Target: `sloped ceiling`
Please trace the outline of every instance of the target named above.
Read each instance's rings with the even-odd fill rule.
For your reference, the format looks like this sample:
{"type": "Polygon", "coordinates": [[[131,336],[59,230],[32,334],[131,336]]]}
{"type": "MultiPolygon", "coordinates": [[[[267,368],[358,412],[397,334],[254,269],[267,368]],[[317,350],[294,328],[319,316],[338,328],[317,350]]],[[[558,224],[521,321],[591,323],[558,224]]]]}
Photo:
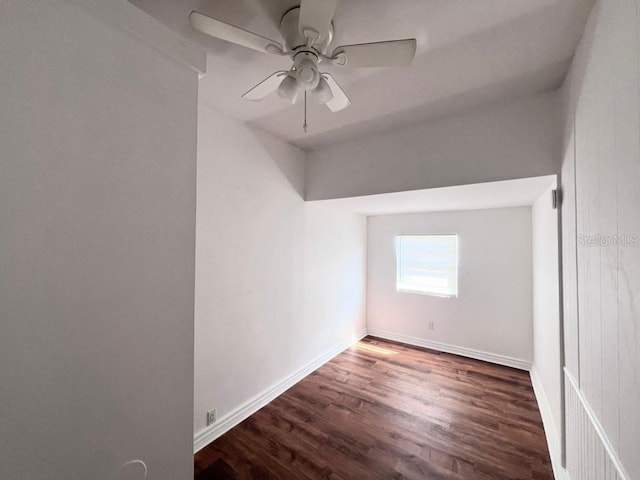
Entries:
{"type": "Polygon", "coordinates": [[[188,13],[193,9],[274,39],[280,39],[278,27],[282,14],[300,2],[291,0],[130,0],[136,5],[205,50],[208,56],[208,74],[201,80],[200,101],[306,150],[314,149],[383,131],[398,129],[407,125],[457,113],[466,109],[555,89],[561,84],[594,1],[588,0],[340,0],[334,19],[334,45],[412,37],[418,38],[418,53],[411,67],[348,70],[328,65],[323,69],[332,73],[350,97],[352,105],[342,112],[332,113],[325,107],[308,106],[309,133],[302,131],[303,104],[289,105],[274,95],[261,102],[252,102],[241,99],[241,94],[273,72],[290,66],[290,59],[263,54],[208,37],[192,30],[188,21],[188,13]]]}

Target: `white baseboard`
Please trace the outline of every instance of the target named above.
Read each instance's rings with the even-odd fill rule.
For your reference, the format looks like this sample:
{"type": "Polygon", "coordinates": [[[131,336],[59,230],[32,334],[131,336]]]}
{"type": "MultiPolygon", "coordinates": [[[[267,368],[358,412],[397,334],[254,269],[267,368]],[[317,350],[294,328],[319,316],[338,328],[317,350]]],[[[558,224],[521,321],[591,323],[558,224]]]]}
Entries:
{"type": "Polygon", "coordinates": [[[458,355],[514,368],[522,370],[529,371],[531,367],[530,361],[482,351],[433,341],[376,329],[368,329],[367,334],[385,339],[425,348],[458,355]]]}
{"type": "Polygon", "coordinates": [[[556,480],[569,480],[569,476],[566,470],[562,465],[562,448],[560,442],[560,437],[555,423],[553,417],[550,404],[539,375],[539,374],[534,364],[530,371],[531,382],[541,415],[550,455],[553,473],[556,480]]]}
{"type": "Polygon", "coordinates": [[[266,405],[311,373],[352,345],[367,335],[367,331],[364,330],[355,335],[354,340],[340,344],[323,354],[274,385],[260,393],[245,403],[241,405],[222,417],[213,425],[197,433],[194,437],[194,454],[210,443],[240,423],[266,405]]]}
{"type": "Polygon", "coordinates": [[[338,345],[282,380],[220,418],[215,424],[200,431],[194,437],[194,454],[210,443],[275,399],[298,382],[365,336],[370,335],[421,347],[459,355],[524,370],[529,370],[531,365],[528,361],[476,350],[426,340],[375,329],[364,330],[354,336],[354,340],[338,345]]]}

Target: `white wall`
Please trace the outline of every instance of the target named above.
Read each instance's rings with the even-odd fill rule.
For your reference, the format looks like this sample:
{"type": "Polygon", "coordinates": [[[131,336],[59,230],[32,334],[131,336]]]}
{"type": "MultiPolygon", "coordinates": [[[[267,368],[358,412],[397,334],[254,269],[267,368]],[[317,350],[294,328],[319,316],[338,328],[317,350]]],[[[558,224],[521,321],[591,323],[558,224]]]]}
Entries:
{"type": "Polygon", "coordinates": [[[481,210],[378,216],[368,217],[367,280],[367,325],[371,333],[412,343],[429,342],[462,348],[476,354],[484,353],[487,359],[526,368],[532,357],[532,296],[531,209],[527,207],[481,210]],[[430,233],[457,233],[459,237],[459,298],[446,298],[397,292],[394,236],[400,234],[425,234],[430,233]],[[434,330],[427,329],[429,321],[434,321],[434,330]]]}
{"type": "Polygon", "coordinates": [[[36,479],[52,480],[142,478],[140,465],[116,474],[119,467],[132,459],[142,459],[148,465],[149,479],[189,479],[193,474],[191,417],[193,409],[193,310],[194,276],[197,73],[171,54],[159,51],[159,43],[170,41],[174,52],[189,53],[189,48],[127,2],[7,0],[0,3],[0,267],[0,478],[5,480],[36,479]]]}
{"type": "Polygon", "coordinates": [[[558,173],[561,143],[561,129],[558,113],[558,93],[548,93],[506,104],[491,106],[448,118],[421,124],[415,127],[311,152],[308,157],[306,199],[313,200],[346,197],[504,180],[554,174],[558,173]]]}
{"type": "Polygon", "coordinates": [[[586,29],[565,88],[566,147],[562,172],[567,201],[563,205],[563,256],[565,268],[565,347],[567,351],[567,468],[572,479],[591,479],[640,478],[640,315],[638,296],[640,290],[640,243],[631,239],[640,239],[640,64],[640,3],[636,0],[601,0],[596,5],[586,29]],[[628,243],[617,243],[614,236],[626,236],[628,243]]]}
{"type": "Polygon", "coordinates": [[[205,426],[206,411],[214,407],[225,428],[252,412],[242,406],[338,346],[346,347],[365,328],[364,301],[366,219],[362,216],[331,210],[326,207],[305,205],[303,198],[305,153],[263,133],[256,133],[245,125],[202,105],[199,110],[198,187],[196,266],[195,397],[194,427],[197,448],[222,432],[205,426]]]}
{"type": "Polygon", "coordinates": [[[558,211],[552,207],[552,190],[556,187],[555,183],[532,205],[532,245],[533,267],[533,363],[531,375],[542,416],[554,468],[561,467],[562,461],[561,435],[563,418],[562,409],[562,380],[561,335],[559,294],[558,231],[558,211]]]}

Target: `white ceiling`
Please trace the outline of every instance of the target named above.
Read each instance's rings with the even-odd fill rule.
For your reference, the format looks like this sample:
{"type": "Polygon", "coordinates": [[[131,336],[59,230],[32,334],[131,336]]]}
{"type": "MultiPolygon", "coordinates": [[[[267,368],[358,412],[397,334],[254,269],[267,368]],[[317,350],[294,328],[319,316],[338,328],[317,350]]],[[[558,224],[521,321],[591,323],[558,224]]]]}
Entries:
{"type": "Polygon", "coordinates": [[[195,10],[277,40],[281,38],[278,29],[280,17],[290,8],[299,4],[299,0],[130,0],[135,4],[205,50],[208,55],[208,74],[201,80],[200,99],[211,106],[304,149],[313,149],[380,131],[397,129],[411,123],[425,121],[489,103],[507,100],[557,88],[564,77],[594,0],[340,0],[334,19],[334,45],[413,37],[418,38],[418,53],[411,67],[346,70],[331,65],[323,67],[332,73],[351,99],[352,105],[344,111],[332,113],[325,107],[309,107],[309,131],[306,135],[302,129],[303,105],[290,106],[275,95],[259,103],[242,100],[239,95],[273,72],[291,66],[288,58],[267,55],[211,38],[192,30],[188,21],[189,11],[195,10]]]}
{"type": "Polygon", "coordinates": [[[548,189],[556,185],[556,175],[545,176],[493,182],[381,194],[307,202],[314,204],[321,204],[354,213],[363,214],[368,216],[412,213],[485,209],[530,206],[548,189]]]}

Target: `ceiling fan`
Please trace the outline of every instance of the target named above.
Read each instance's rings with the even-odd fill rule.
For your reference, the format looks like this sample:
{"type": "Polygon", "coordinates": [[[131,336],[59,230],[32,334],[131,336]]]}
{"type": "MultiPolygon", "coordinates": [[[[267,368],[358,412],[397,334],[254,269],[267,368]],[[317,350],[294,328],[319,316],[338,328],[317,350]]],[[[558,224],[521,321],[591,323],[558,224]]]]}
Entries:
{"type": "Polygon", "coordinates": [[[333,26],[332,21],[338,0],[301,0],[300,6],[286,11],[281,20],[280,29],[284,42],[284,46],[278,42],[195,11],[190,13],[190,20],[194,29],[216,38],[268,54],[291,57],[293,64],[289,71],[277,71],[243,94],[242,97],[249,100],[261,100],[277,90],[279,96],[294,104],[304,94],[306,115],[306,102],[307,92],[318,104],[326,104],[331,111],[336,112],[342,110],[350,105],[348,97],[330,74],[325,72],[320,72],[318,65],[323,62],[346,68],[406,66],[412,62],[416,51],[416,39],[406,39],[338,46],[329,51],[329,46],[333,38],[333,26]]]}

